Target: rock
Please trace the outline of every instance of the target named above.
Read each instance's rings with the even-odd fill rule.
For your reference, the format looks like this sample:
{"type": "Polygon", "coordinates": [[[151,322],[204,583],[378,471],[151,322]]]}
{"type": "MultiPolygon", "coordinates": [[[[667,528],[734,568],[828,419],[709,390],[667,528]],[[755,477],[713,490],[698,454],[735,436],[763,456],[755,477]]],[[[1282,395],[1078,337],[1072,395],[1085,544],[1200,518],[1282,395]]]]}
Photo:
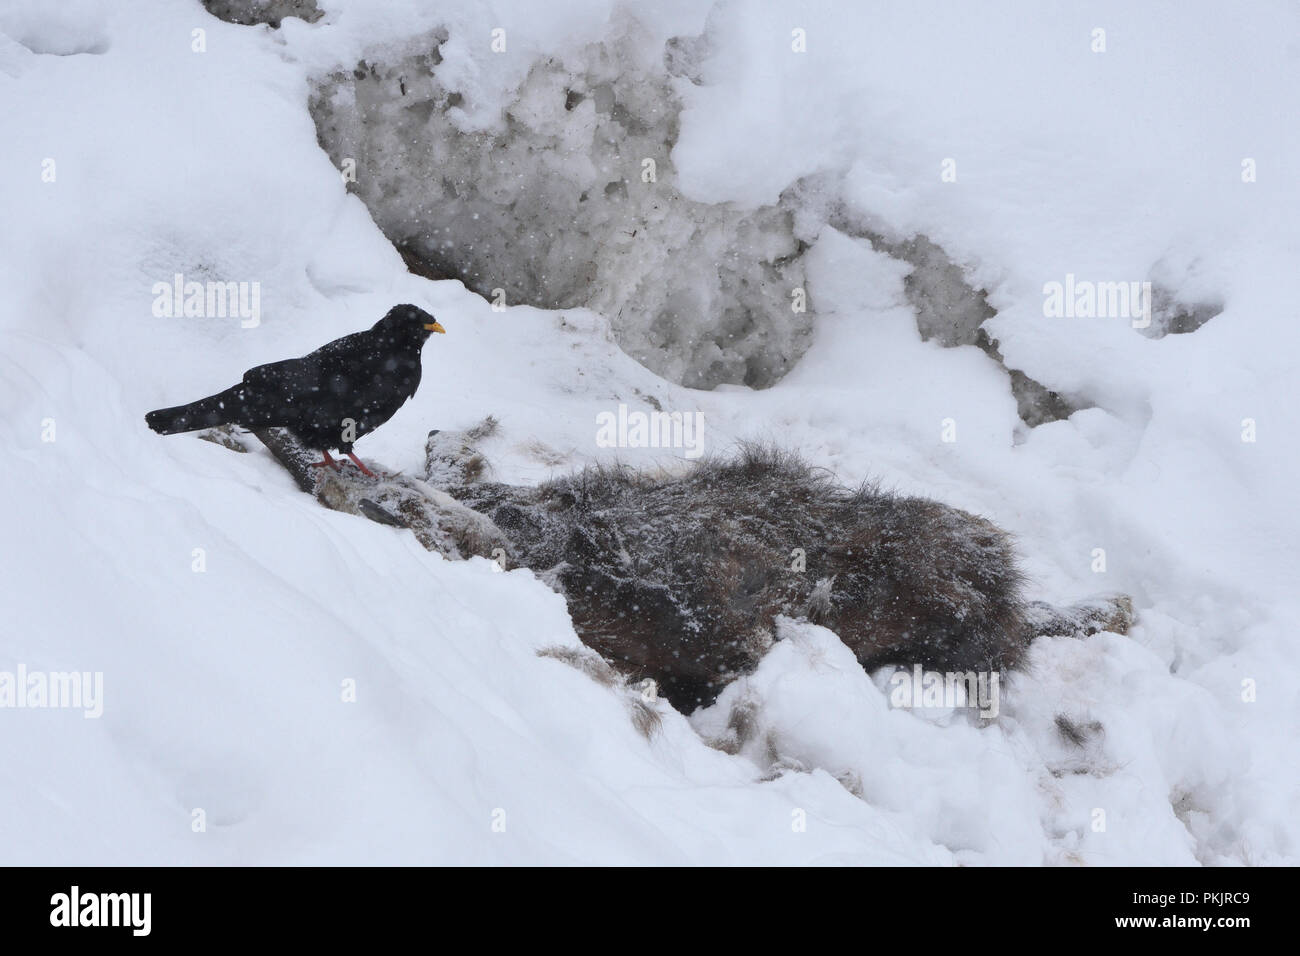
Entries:
{"type": "Polygon", "coordinates": [[[285,17],[297,17],[309,23],[319,20],[323,13],[317,6],[316,0],[202,0],[204,6],[210,14],[224,21],[241,25],[265,24],[277,30],[285,17]]]}

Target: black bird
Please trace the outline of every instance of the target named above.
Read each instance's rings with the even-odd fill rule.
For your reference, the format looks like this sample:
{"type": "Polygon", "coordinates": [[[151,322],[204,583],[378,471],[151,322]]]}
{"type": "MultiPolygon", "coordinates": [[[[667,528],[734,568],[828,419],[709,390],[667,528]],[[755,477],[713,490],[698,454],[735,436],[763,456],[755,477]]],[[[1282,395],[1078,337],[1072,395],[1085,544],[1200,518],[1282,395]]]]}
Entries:
{"type": "Polygon", "coordinates": [[[148,427],[161,434],[174,434],[231,423],[252,430],[274,427],[286,428],[307,447],[322,451],[324,458],[313,465],[338,467],[328,449],[342,450],[366,475],[374,475],[351,451],[354,441],[386,422],[416,391],[421,379],[421,348],[432,333],[446,332],[433,316],[412,304],[395,306],[369,330],[354,333],[332,341],[303,357],[260,365],[245,372],[241,383],[209,397],[184,405],[152,411],[145,416],[148,427]]]}

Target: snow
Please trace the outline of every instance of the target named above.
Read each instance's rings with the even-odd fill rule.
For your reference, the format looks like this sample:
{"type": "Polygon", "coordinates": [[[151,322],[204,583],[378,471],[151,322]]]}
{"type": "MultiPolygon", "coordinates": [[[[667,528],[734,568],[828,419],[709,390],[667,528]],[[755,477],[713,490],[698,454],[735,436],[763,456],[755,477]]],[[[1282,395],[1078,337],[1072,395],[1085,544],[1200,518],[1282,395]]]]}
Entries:
{"type": "Polygon", "coordinates": [[[593,43],[582,32],[506,88],[500,82],[515,27],[504,31],[505,50],[473,56],[465,37],[492,35],[486,26],[455,23],[402,46],[369,44],[354,69],[329,69],[313,85],[310,107],[322,145],[338,167],[357,171],[348,181],[390,240],[418,257],[423,275],[458,278],[484,297],[552,309],[587,306],[609,317],[614,334],[625,351],[670,381],[707,388],[724,382],[766,386],[779,379],[808,346],[812,324],[809,312],[791,310],[792,291],[805,285],[788,211],[688,201],[677,192],[671,156],[680,107],[662,56],[664,37],[620,11],[593,43]],[[467,54],[475,70],[463,69],[467,54]]]}
{"type": "Polygon", "coordinates": [[[458,282],[413,277],[318,144],[308,105],[314,78],[444,26],[466,96],[464,128],[489,128],[541,55],[608,38],[624,16],[605,0],[545,4],[322,1],[323,19],[273,30],[220,23],[195,3],[9,2],[0,9],[0,290],[0,435],[6,449],[1,670],[104,672],[104,710],[0,709],[0,861],[7,863],[372,863],[1294,864],[1300,856],[1300,786],[1294,730],[1300,718],[1297,471],[1295,266],[1300,249],[1300,188],[1288,162],[1300,153],[1297,12],[1280,2],[1236,18],[1207,3],[1099,4],[1084,13],[1034,5],[657,4],[636,35],[649,52],[708,27],[700,85],[673,80],[685,106],[672,161],[681,193],[697,203],[772,204],[796,178],[825,173],[857,216],[891,238],[928,234],[986,290],[998,314],[989,324],[1011,366],[1095,406],[1030,430],[1019,421],[1005,374],[979,350],[922,341],[902,285],[908,266],[814,219],[805,264],[815,309],[812,346],[773,388],[693,391],[659,377],[617,346],[610,315],[584,309],[493,308],[458,282]],[[531,483],[598,459],[661,464],[673,451],[599,448],[596,416],[619,407],[705,413],[708,452],[749,437],[781,441],[852,485],[868,477],[984,515],[1014,533],[1036,597],[1064,604],[1101,590],[1133,594],[1139,621],[1130,635],[1039,639],[1027,669],[1004,684],[999,717],[889,707],[888,672],[866,675],[831,631],[792,621],[757,670],[689,720],[658,702],[663,727],[649,741],[636,730],[618,693],[538,649],[579,645],[561,598],[528,572],[430,555],[407,533],[320,508],[267,456],[147,431],[144,412],[219,391],[252,365],[296,355],[372,323],[399,301],[427,308],[448,330],[426,346],[420,393],[356,450],[366,461],[418,474],[428,429],[468,427],[491,413],[502,425],[483,445],[498,480],[531,483]],[[1224,310],[1191,334],[1146,338],[1125,319],[1045,319],[1042,286],[1070,274],[1097,281],[1157,280],[1189,304],[1217,299],[1224,310]],[[261,321],[153,316],[151,287],[174,277],[260,283],[261,321]],[[748,700],[759,735],[733,755],[710,746],[738,701],[748,700]],[[1078,748],[1062,740],[1056,717],[1104,728],[1078,748]],[[509,55],[489,51],[495,26],[508,29],[509,55]],[[807,30],[808,53],[790,50],[793,28],[807,30]],[[957,182],[940,180],[943,159],[956,159],[957,182]],[[1246,157],[1258,162],[1258,182],[1240,179],[1246,157]],[[1106,29],[1106,53],[1089,50],[1097,26],[1106,29]]]}

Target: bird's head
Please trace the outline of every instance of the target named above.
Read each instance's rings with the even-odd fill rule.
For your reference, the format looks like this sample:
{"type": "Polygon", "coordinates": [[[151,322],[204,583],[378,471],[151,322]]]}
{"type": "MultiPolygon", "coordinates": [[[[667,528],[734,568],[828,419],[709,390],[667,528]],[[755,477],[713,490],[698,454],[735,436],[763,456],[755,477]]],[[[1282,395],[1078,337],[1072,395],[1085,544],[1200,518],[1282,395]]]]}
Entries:
{"type": "Polygon", "coordinates": [[[387,332],[397,338],[413,339],[421,345],[433,333],[445,333],[443,326],[429,313],[413,305],[405,304],[393,307],[374,327],[375,331],[387,332]]]}

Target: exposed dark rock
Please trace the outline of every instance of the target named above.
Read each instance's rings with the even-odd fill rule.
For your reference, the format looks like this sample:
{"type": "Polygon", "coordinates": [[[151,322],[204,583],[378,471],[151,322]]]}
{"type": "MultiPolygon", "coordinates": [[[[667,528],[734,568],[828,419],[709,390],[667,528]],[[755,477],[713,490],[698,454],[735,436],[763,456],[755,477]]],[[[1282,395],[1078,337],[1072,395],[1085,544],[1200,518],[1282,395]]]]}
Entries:
{"type": "Polygon", "coordinates": [[[317,6],[316,0],[201,0],[210,14],[224,21],[241,25],[265,24],[277,29],[285,17],[297,17],[309,23],[317,20],[324,14],[317,6]]]}
{"type": "Polygon", "coordinates": [[[866,239],[878,250],[912,265],[912,270],[904,279],[905,292],[917,318],[917,326],[923,340],[935,340],[947,348],[972,345],[982,350],[1008,374],[1019,417],[1030,427],[1065,418],[1087,405],[1074,403],[1020,371],[1007,365],[996,341],[983,328],[984,322],[998,314],[988,302],[986,292],[971,285],[961,267],[950,259],[941,247],[922,234],[903,240],[892,240],[869,227],[861,216],[854,215],[840,202],[829,213],[829,224],[846,234],[866,239]]]}
{"type": "Polygon", "coordinates": [[[1223,311],[1223,303],[1216,300],[1186,303],[1173,290],[1153,281],[1151,292],[1151,325],[1138,331],[1150,338],[1161,338],[1171,334],[1187,334],[1197,330],[1223,311]]]}

